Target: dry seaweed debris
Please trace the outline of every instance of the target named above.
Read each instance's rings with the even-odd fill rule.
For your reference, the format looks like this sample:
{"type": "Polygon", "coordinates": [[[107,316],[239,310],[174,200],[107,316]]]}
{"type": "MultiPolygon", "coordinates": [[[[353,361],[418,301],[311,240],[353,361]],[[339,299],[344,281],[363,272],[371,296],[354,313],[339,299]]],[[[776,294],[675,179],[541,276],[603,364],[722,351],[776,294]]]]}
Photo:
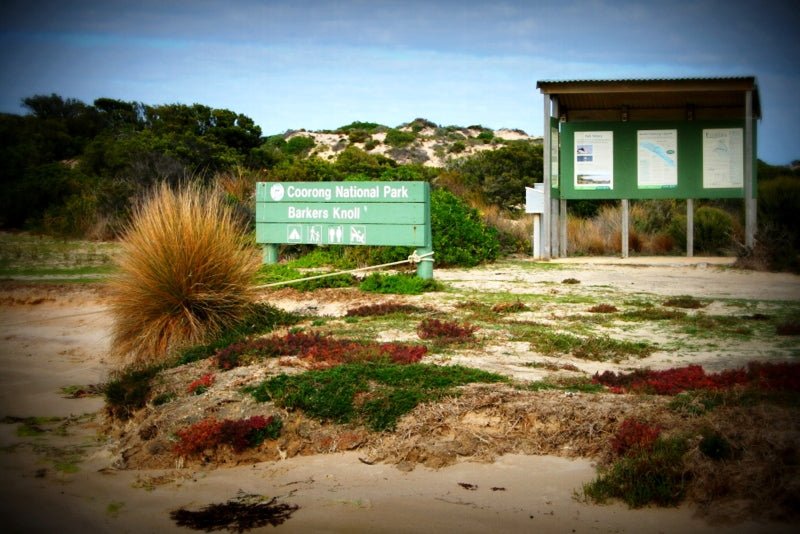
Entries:
{"type": "Polygon", "coordinates": [[[665,405],[665,400],[653,397],[596,395],[547,391],[527,391],[508,386],[473,385],[463,388],[461,395],[422,405],[400,421],[395,432],[366,443],[368,460],[398,464],[399,469],[410,470],[417,464],[438,468],[453,464],[462,459],[490,462],[504,454],[553,454],[572,457],[598,457],[605,453],[608,440],[621,420],[635,414],[652,413],[665,405]]]}
{"type": "Polygon", "coordinates": [[[280,502],[274,497],[268,500],[259,495],[247,494],[240,491],[235,498],[224,503],[210,504],[197,511],[193,511],[182,508],[170,512],[170,516],[177,525],[207,532],[222,530],[241,533],[256,528],[268,525],[276,526],[284,524],[300,506],[280,502]]]}

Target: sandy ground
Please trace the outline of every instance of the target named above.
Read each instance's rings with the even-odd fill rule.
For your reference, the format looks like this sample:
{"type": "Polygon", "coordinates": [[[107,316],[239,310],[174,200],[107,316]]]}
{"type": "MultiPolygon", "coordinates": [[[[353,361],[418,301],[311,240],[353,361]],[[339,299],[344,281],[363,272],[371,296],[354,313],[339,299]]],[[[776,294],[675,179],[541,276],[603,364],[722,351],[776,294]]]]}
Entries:
{"type": "MultiPolygon", "coordinates": [[[[0,425],[0,514],[5,532],[148,532],[187,531],[171,522],[169,512],[181,507],[195,509],[234,498],[239,491],[268,496],[301,507],[278,530],[290,532],[490,532],[794,532],[792,525],[745,523],[711,526],[690,508],[629,510],[623,505],[592,506],[575,499],[575,491],[596,476],[591,460],[541,456],[505,456],[490,464],[461,463],[437,470],[420,467],[408,473],[386,464],[365,465],[356,452],[302,457],[223,469],[193,468],[152,471],[116,470],[107,437],[99,435],[101,402],[98,397],[66,398],[59,391],[64,386],[94,384],[104,381],[111,366],[106,359],[110,318],[104,313],[102,292],[94,288],[24,286],[0,285],[0,413],[6,424],[0,425]],[[17,418],[60,417],[60,429],[35,436],[19,436],[17,418]]],[[[462,271],[437,271],[437,277],[457,286],[479,289],[494,284],[508,289],[533,284],[556,283],[571,275],[587,285],[635,293],[686,294],[742,299],[800,300],[800,278],[792,275],[742,272],[716,268],[706,262],[696,261],[690,265],[629,266],[580,264],[556,271],[530,271],[505,267],[462,271]]]]}

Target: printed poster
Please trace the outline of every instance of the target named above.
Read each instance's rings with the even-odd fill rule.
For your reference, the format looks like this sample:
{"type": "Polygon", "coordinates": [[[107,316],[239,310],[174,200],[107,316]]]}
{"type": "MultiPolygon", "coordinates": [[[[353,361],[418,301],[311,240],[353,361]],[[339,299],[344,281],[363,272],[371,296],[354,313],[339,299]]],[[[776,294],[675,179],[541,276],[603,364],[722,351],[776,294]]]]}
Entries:
{"type": "Polygon", "coordinates": [[[574,181],[576,189],[613,189],[613,131],[588,131],[586,132],[575,132],[574,181]]]}
{"type": "Polygon", "coordinates": [[[707,189],[720,188],[743,188],[743,130],[739,128],[721,129],[703,129],[703,187],[707,189]]]}
{"type": "Polygon", "coordinates": [[[637,135],[637,155],[638,163],[637,170],[638,188],[643,189],[657,189],[678,187],[677,130],[638,130],[637,135]]]}

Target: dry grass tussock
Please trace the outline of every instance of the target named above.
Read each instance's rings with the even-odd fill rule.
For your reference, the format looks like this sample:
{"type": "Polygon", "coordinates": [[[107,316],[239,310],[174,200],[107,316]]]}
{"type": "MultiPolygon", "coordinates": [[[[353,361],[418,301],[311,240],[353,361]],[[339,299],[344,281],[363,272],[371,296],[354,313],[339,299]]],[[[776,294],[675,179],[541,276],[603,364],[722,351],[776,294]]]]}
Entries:
{"type": "MultiPolygon", "coordinates": [[[[595,217],[591,219],[582,218],[570,215],[567,222],[567,229],[569,249],[569,254],[578,255],[616,255],[621,253],[622,217],[621,208],[617,206],[603,206],[595,217]]],[[[633,204],[630,209],[629,216],[630,222],[628,244],[630,252],[661,255],[674,252],[676,245],[675,239],[667,232],[668,228],[662,228],[653,233],[641,232],[637,229],[636,221],[647,219],[647,208],[639,204],[633,204]]]]}
{"type": "Polygon", "coordinates": [[[122,362],[141,365],[161,361],[177,348],[201,342],[239,319],[251,301],[252,280],[259,263],[255,250],[248,245],[244,229],[218,190],[205,190],[195,184],[185,185],[175,190],[161,183],[135,208],[131,221],[122,238],[122,252],[119,257],[119,274],[109,282],[114,323],[112,334],[112,350],[122,362]]]}
{"type": "Polygon", "coordinates": [[[525,252],[530,244],[533,228],[533,218],[528,215],[515,219],[507,217],[499,207],[495,205],[482,205],[477,207],[485,223],[511,238],[516,242],[522,245],[522,249],[518,252],[525,252]]]}

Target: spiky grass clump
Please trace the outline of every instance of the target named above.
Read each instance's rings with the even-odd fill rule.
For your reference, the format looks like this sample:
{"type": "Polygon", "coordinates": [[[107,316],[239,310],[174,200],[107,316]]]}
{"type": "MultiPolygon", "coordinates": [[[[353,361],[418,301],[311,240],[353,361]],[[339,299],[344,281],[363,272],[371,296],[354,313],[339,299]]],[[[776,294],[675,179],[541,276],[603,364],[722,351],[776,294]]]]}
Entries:
{"type": "Polygon", "coordinates": [[[135,209],[129,226],[123,236],[118,275],[110,281],[113,321],[112,348],[121,359],[140,365],[162,361],[174,350],[190,345],[201,343],[233,324],[245,313],[251,301],[252,281],[259,263],[255,250],[247,244],[245,231],[230,206],[217,191],[203,189],[197,184],[185,185],[175,190],[161,183],[135,209]]]}

